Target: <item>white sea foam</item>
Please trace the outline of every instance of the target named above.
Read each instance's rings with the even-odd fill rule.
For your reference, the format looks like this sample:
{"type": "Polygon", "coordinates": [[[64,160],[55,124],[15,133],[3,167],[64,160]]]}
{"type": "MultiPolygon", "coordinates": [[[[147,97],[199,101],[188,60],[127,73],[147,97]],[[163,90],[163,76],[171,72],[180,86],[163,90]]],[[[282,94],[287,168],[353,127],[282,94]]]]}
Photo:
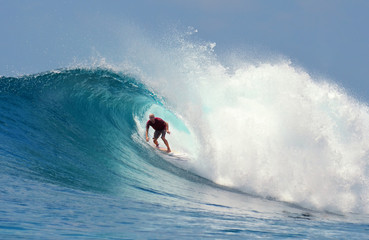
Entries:
{"type": "MultiPolygon", "coordinates": [[[[169,108],[181,116],[198,142],[192,168],[197,173],[219,184],[229,186],[245,192],[298,204],[316,209],[349,212],[369,212],[369,108],[351,97],[344,90],[333,83],[314,79],[303,70],[284,60],[272,63],[268,61],[252,64],[240,60],[233,66],[225,66],[219,62],[214,52],[214,44],[186,40],[186,35],[176,35],[162,45],[145,40],[140,45],[139,56],[127,57],[126,70],[128,65],[135,66],[135,73],[139,75],[145,83],[165,98],[169,108]]],[[[175,130],[170,137],[175,144],[180,145],[184,135],[176,135],[175,130]]],[[[183,141],[182,149],[188,149],[188,141],[183,141]]]]}

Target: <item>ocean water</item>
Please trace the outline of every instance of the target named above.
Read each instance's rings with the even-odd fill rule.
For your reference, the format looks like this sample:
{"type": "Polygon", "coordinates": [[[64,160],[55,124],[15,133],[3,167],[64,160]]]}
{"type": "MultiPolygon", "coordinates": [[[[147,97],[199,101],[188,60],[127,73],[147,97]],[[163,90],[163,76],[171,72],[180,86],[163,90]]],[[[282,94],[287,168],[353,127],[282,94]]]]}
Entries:
{"type": "Polygon", "coordinates": [[[141,51],[148,55],[144,62],[137,53],[122,64],[110,65],[103,61],[97,65],[79,66],[14,77],[0,76],[0,239],[253,239],[257,238],[276,239],[296,238],[301,239],[369,239],[369,110],[366,103],[359,102],[334,83],[313,78],[303,70],[286,61],[250,63],[239,61],[235,64],[225,65],[219,62],[213,51],[214,45],[179,41],[168,49],[159,48],[141,51]],[[172,149],[185,155],[184,159],[171,157],[157,151],[144,141],[144,129],[149,113],[153,113],[169,122],[171,134],[167,136],[172,149]]]}

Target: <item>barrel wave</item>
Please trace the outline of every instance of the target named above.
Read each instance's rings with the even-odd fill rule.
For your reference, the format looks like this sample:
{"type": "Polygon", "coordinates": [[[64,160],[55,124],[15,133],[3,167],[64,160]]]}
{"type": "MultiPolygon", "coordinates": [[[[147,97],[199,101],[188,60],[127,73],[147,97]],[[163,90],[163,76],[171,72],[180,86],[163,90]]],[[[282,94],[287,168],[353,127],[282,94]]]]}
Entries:
{"type": "MultiPolygon", "coordinates": [[[[57,70],[26,76],[0,78],[0,180],[4,188],[2,192],[3,216],[16,220],[1,223],[4,237],[18,231],[32,234],[35,227],[30,222],[36,223],[40,228],[63,229],[52,233],[58,238],[115,237],[149,237],[160,238],[164,234],[179,234],[190,239],[200,233],[205,237],[294,237],[321,237],[320,225],[309,220],[323,221],[330,220],[348,221],[342,213],[367,211],[368,171],[365,130],[368,113],[366,106],[356,102],[330,84],[314,82],[287,64],[254,66],[241,69],[230,75],[221,65],[210,62],[211,66],[198,71],[195,75],[199,81],[171,81],[158,77],[156,83],[147,78],[106,68],[78,68],[57,70]],[[172,132],[168,139],[173,148],[189,157],[182,161],[174,160],[150,147],[144,140],[144,129],[147,116],[152,112],[168,121],[172,132]],[[300,223],[311,232],[307,235],[299,234],[300,223]],[[24,211],[34,211],[30,216],[36,220],[24,220],[24,211]],[[91,214],[82,218],[80,209],[91,214]],[[287,89],[282,87],[292,82],[296,83],[287,89]],[[88,234],[80,226],[89,226],[88,234]],[[50,213],[53,217],[45,217],[45,212],[50,213]],[[285,221],[289,221],[289,228],[285,228],[285,221]],[[270,230],[270,222],[277,227],[270,230]],[[294,222],[297,218],[304,222],[294,222]]],[[[363,228],[349,230],[348,234],[361,236],[363,228]]],[[[340,236],[340,232],[333,232],[332,236],[340,236]]]]}
{"type": "Polygon", "coordinates": [[[54,183],[84,190],[116,193],[128,186],[132,185],[136,188],[143,188],[140,183],[147,187],[151,181],[145,179],[156,173],[151,169],[159,166],[161,157],[152,150],[142,143],[142,137],[138,137],[137,121],[147,117],[147,111],[153,106],[159,109],[164,107],[157,97],[140,83],[132,77],[107,70],[99,69],[75,69],[49,72],[17,78],[1,78],[1,155],[4,159],[1,163],[1,168],[3,172],[54,183]]]}

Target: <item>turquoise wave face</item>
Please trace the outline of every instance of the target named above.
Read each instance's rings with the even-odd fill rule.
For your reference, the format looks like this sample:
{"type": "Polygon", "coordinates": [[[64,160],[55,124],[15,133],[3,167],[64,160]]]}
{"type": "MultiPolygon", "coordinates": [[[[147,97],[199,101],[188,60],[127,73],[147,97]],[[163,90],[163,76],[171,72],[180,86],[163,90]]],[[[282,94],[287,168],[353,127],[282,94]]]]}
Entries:
{"type": "Polygon", "coordinates": [[[178,177],[197,178],[169,164],[143,141],[141,128],[144,124],[149,110],[154,110],[177,125],[179,130],[189,134],[188,129],[171,111],[167,110],[155,94],[147,89],[133,77],[102,69],[74,69],[49,72],[16,78],[1,78],[0,120],[1,124],[0,139],[1,150],[0,154],[5,160],[0,163],[0,169],[8,174],[13,174],[89,191],[97,191],[118,194],[145,189],[156,189],[152,184],[152,177],[163,178],[163,172],[171,172],[178,177]]]}

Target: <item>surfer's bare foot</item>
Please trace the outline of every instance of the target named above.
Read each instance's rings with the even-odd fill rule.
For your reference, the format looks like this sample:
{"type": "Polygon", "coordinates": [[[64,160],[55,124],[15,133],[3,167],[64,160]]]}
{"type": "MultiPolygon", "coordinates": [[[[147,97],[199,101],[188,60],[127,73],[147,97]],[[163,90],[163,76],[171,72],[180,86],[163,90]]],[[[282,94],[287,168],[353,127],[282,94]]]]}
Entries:
{"type": "Polygon", "coordinates": [[[157,147],[155,148],[159,148],[159,144],[155,146],[157,147]]]}
{"type": "Polygon", "coordinates": [[[169,148],[167,151],[168,153],[172,151],[170,150],[169,148]]]}

